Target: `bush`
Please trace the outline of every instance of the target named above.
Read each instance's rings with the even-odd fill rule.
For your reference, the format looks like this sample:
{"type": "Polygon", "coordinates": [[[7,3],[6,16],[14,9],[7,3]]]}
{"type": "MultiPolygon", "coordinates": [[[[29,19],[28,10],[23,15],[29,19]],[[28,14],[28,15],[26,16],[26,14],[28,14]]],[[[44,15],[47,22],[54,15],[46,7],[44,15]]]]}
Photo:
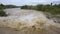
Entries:
{"type": "Polygon", "coordinates": [[[36,6],[38,11],[42,11],[43,9],[43,5],[38,5],[36,6]]]}
{"type": "Polygon", "coordinates": [[[1,8],[0,11],[0,16],[7,16],[7,15],[1,8]]]}
{"type": "Polygon", "coordinates": [[[28,9],[28,6],[26,4],[25,6],[21,6],[21,9],[28,9]]]}
{"type": "Polygon", "coordinates": [[[58,14],[60,14],[60,9],[54,9],[47,11],[53,15],[58,14]]]}

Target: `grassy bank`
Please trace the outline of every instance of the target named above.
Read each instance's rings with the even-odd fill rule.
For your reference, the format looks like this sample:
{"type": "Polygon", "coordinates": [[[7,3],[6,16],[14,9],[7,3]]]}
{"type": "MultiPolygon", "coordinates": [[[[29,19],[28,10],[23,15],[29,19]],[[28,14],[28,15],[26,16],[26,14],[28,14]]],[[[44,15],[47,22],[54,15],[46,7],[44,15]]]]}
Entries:
{"type": "Polygon", "coordinates": [[[52,5],[52,3],[47,5],[39,4],[35,6],[29,6],[27,5],[21,6],[21,9],[29,9],[36,10],[40,11],[47,12],[53,15],[58,14],[60,14],[60,4],[58,4],[52,5]]]}

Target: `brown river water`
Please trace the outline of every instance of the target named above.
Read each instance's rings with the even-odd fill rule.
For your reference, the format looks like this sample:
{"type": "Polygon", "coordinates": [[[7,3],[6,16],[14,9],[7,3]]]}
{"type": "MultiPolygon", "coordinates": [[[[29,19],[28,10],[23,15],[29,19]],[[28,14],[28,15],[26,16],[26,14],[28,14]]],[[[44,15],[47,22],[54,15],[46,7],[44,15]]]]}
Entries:
{"type": "Polygon", "coordinates": [[[11,9],[7,9],[3,10],[7,13],[6,14],[10,15],[6,17],[0,17],[0,34],[60,34],[60,24],[58,23],[54,23],[53,20],[48,19],[43,12],[39,11],[31,10],[26,10],[18,8],[9,8],[11,9]]]}

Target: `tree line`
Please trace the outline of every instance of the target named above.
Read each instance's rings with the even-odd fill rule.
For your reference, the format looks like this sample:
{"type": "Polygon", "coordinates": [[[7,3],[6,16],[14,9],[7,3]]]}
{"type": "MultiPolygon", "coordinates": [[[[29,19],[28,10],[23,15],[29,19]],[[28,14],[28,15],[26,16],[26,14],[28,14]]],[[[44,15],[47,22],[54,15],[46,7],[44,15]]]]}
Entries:
{"type": "Polygon", "coordinates": [[[41,11],[48,12],[54,15],[56,14],[60,14],[60,4],[54,4],[54,6],[52,2],[51,4],[43,5],[44,4],[39,4],[35,6],[29,6],[27,5],[21,6],[21,9],[29,9],[41,11]]]}

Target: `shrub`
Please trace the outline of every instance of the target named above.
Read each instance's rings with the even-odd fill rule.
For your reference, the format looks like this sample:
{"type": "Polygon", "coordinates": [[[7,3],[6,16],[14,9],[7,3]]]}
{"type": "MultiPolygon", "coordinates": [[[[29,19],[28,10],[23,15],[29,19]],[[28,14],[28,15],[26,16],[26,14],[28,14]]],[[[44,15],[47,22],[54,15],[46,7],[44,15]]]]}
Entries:
{"type": "Polygon", "coordinates": [[[1,8],[0,11],[0,16],[7,16],[7,15],[1,8]]]}
{"type": "Polygon", "coordinates": [[[25,6],[21,6],[21,9],[28,9],[28,6],[26,4],[25,6]]]}

